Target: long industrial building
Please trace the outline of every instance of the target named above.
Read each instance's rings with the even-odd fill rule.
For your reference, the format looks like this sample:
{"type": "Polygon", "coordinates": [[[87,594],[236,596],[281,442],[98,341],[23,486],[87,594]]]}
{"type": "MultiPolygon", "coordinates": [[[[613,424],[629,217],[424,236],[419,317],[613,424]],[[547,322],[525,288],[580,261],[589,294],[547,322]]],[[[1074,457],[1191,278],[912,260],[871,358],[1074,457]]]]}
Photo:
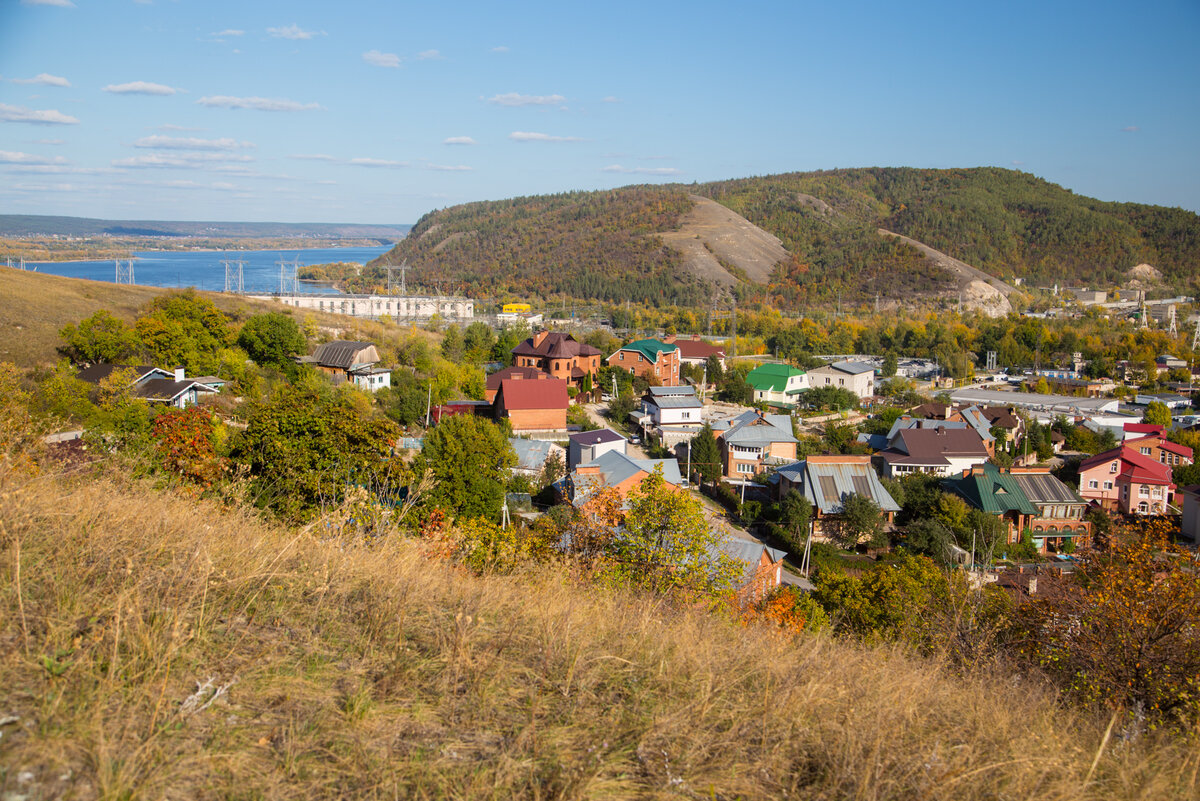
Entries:
{"type": "Polygon", "coordinates": [[[953,402],[961,404],[972,404],[988,406],[1013,406],[1049,419],[1061,414],[1070,417],[1091,417],[1097,415],[1117,412],[1119,400],[1106,398],[1093,398],[1008,391],[1001,391],[968,387],[956,390],[949,394],[953,402]]]}
{"type": "Polygon", "coordinates": [[[437,315],[442,318],[452,320],[468,320],[474,318],[474,302],[470,298],[446,296],[438,297],[402,295],[358,295],[336,294],[248,294],[250,298],[277,302],[290,307],[367,318],[384,318],[404,320],[425,320],[437,315]]]}

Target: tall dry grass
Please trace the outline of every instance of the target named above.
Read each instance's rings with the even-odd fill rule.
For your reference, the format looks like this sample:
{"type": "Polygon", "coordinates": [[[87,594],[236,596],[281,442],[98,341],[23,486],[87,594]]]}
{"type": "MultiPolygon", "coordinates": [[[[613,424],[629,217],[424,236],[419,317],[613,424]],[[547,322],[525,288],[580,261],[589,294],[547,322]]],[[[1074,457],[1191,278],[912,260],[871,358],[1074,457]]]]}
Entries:
{"type": "Polygon", "coordinates": [[[553,574],[479,578],[426,558],[411,540],[361,548],[267,525],[244,513],[151,491],[117,479],[0,476],[0,717],[20,716],[0,730],[0,792],[35,798],[588,798],[665,797],[849,799],[1172,799],[1196,797],[1200,754],[1192,745],[1154,736],[1105,738],[1107,720],[1063,708],[1038,687],[995,674],[968,678],[894,649],[863,650],[821,636],[788,643],[713,617],[618,593],[580,587],[553,574]]]}

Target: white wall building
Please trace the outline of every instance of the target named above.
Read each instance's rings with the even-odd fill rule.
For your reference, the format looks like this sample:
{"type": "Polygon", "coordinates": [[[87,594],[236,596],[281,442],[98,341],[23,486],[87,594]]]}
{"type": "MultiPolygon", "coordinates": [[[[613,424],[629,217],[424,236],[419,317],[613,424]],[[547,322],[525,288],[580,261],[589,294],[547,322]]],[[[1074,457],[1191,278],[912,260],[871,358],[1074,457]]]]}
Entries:
{"type": "Polygon", "coordinates": [[[808,371],[808,383],[810,388],[833,387],[852,391],[861,399],[874,395],[874,367],[867,363],[842,361],[827,365],[808,371]]]}

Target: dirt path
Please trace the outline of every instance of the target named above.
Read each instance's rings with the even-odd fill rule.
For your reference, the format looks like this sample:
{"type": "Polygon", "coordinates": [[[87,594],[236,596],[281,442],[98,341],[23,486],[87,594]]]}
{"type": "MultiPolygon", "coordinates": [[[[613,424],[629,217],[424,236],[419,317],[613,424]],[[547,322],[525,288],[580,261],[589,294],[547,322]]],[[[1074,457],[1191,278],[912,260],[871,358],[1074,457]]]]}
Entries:
{"type": "Polygon", "coordinates": [[[684,256],[687,269],[701,279],[724,286],[733,286],[744,280],[759,284],[767,284],[775,264],[787,258],[788,252],[778,238],[713,200],[696,195],[688,195],[695,205],[682,221],[680,230],[659,234],[664,243],[678,251],[684,256]],[[741,270],[742,276],[734,275],[721,264],[717,257],[741,270]]]}

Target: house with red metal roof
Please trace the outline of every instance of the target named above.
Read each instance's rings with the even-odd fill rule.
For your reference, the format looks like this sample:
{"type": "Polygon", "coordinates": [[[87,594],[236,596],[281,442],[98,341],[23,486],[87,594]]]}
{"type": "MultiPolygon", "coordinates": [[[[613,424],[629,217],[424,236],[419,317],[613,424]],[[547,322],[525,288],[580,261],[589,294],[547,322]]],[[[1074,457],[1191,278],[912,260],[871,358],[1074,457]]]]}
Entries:
{"type": "Polygon", "coordinates": [[[567,427],[566,417],[569,400],[566,381],[552,377],[539,380],[507,379],[501,381],[493,403],[494,416],[497,420],[508,419],[514,432],[542,431],[565,431],[567,427]]]}
{"type": "Polygon", "coordinates": [[[710,357],[716,357],[723,365],[726,354],[723,347],[704,341],[699,334],[693,334],[689,337],[680,337],[673,335],[667,337],[662,341],[666,344],[675,344],[679,350],[681,362],[703,366],[710,357]]]}
{"type": "Polygon", "coordinates": [[[512,366],[498,371],[488,376],[485,383],[485,398],[489,403],[493,402],[502,382],[506,380],[541,380],[553,378],[550,374],[534,367],[518,366],[512,366]]]}
{"type": "Polygon", "coordinates": [[[1172,470],[1169,465],[1163,464],[1126,444],[1083,460],[1079,467],[1079,495],[1109,510],[1132,514],[1165,514],[1176,486],[1172,480],[1172,470]]]}

